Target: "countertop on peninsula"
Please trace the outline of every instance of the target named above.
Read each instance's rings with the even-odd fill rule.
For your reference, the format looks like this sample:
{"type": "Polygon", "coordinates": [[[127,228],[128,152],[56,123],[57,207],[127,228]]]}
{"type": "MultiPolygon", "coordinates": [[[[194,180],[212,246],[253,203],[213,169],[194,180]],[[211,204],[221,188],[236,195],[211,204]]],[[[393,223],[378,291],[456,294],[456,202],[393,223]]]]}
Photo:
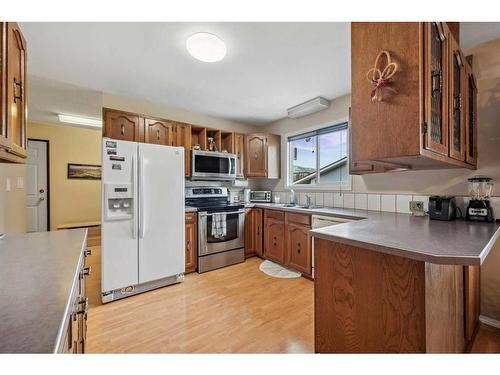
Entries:
{"type": "Polygon", "coordinates": [[[78,277],[78,265],[84,255],[83,251],[86,244],[87,229],[73,229],[56,231],[32,233],[8,236],[0,241],[0,353],[52,353],[57,350],[63,331],[63,323],[69,309],[72,288],[78,277]]]}
{"type": "Polygon", "coordinates": [[[326,208],[306,209],[273,204],[255,203],[246,206],[346,218],[352,218],[353,221],[322,228],[310,230],[313,237],[365,248],[383,253],[396,255],[422,261],[439,264],[480,265],[484,260],[500,235],[500,223],[496,222],[492,223],[469,222],[464,220],[446,221],[430,220],[428,216],[422,217],[416,217],[408,214],[337,208],[326,208]]]}

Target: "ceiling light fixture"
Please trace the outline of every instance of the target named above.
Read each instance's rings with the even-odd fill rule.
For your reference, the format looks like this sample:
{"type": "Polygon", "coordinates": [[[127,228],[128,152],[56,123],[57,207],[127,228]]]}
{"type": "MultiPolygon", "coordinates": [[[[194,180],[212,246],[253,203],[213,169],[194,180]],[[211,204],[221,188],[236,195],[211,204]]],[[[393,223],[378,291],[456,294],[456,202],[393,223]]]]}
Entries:
{"type": "Polygon", "coordinates": [[[295,106],[287,109],[288,117],[295,119],[323,110],[329,107],[330,102],[326,99],[320,96],[295,106]]]}
{"type": "Polygon", "coordinates": [[[211,63],[220,61],[225,57],[227,49],[225,43],[220,38],[213,34],[205,32],[200,32],[192,35],[186,40],[186,47],[191,56],[201,61],[211,63]]]}
{"type": "Polygon", "coordinates": [[[86,117],[70,115],[62,114],[58,114],[58,117],[60,122],[73,124],[91,127],[98,127],[98,128],[102,127],[102,120],[100,119],[86,117]]]}

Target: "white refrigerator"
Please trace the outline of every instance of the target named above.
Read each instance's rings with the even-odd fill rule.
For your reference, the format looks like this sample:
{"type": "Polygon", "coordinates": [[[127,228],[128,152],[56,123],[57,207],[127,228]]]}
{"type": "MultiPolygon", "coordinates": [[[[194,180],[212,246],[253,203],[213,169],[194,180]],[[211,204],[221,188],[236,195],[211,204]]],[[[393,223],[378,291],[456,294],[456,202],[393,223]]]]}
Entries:
{"type": "Polygon", "coordinates": [[[116,140],[104,138],[102,145],[102,252],[101,256],[102,268],[102,301],[107,302],[181,281],[185,270],[184,249],[184,148],[116,140]]]}

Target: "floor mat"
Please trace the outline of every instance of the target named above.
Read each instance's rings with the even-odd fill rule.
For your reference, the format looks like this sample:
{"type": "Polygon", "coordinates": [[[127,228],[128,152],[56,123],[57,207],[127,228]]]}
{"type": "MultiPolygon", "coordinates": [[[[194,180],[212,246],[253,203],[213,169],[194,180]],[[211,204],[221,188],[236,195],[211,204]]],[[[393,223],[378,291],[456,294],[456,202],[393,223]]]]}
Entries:
{"type": "Polygon", "coordinates": [[[269,260],[264,260],[260,265],[259,269],[266,274],[273,277],[282,278],[296,278],[301,277],[301,273],[284,267],[280,265],[269,260]]]}

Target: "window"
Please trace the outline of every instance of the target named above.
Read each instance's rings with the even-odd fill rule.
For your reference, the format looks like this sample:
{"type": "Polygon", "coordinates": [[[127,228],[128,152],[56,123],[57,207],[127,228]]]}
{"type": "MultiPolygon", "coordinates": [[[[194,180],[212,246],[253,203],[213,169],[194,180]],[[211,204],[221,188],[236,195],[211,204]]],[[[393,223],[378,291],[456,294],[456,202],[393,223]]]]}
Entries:
{"type": "Polygon", "coordinates": [[[289,159],[288,170],[288,187],[330,187],[335,186],[340,187],[349,185],[348,176],[347,153],[347,123],[342,123],[301,134],[288,137],[288,155],[289,159]]]}

